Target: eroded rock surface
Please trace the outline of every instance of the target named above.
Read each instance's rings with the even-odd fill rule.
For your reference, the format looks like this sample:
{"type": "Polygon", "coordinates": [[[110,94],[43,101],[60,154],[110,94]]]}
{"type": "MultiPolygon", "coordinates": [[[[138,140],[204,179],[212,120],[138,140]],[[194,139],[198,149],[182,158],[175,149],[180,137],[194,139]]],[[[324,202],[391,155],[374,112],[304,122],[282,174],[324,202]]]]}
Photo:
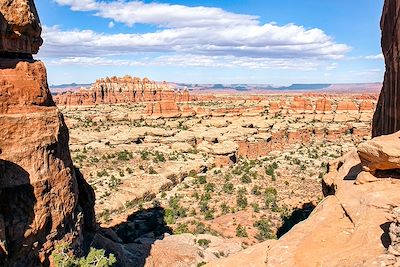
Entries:
{"type": "Polygon", "coordinates": [[[0,1],[0,53],[4,55],[25,55],[29,57],[33,54],[37,53],[42,43],[41,34],[41,27],[38,15],[33,1],[20,0],[6,1],[0,1]]]}
{"type": "Polygon", "coordinates": [[[105,77],[107,78],[97,80],[89,89],[82,89],[78,91],[61,93],[55,96],[55,102],[60,106],[85,106],[97,104],[135,103],[150,102],[157,102],[161,101],[169,103],[182,102],[186,102],[190,100],[190,96],[188,90],[179,91],[173,90],[166,82],[158,83],[145,78],[141,79],[137,77],[126,76],[122,77],[105,77]]]}
{"type": "Polygon", "coordinates": [[[390,134],[400,130],[400,116],[399,107],[400,100],[399,91],[400,73],[399,69],[400,65],[399,55],[400,51],[399,45],[400,35],[400,20],[397,19],[400,15],[400,1],[396,0],[386,0],[384,6],[381,22],[382,38],[382,49],[384,57],[385,57],[386,69],[383,87],[381,93],[373,121],[373,130],[372,135],[375,136],[390,134]]]}
{"type": "Polygon", "coordinates": [[[37,52],[41,43],[40,35],[41,29],[33,1],[27,0],[16,0],[12,1],[0,1],[1,28],[0,67],[0,211],[0,266],[36,266],[48,263],[48,257],[57,242],[67,242],[77,249],[81,246],[83,239],[83,229],[94,230],[96,226],[94,220],[94,192],[73,166],[68,146],[68,130],[60,113],[52,100],[47,84],[46,71],[43,62],[26,59],[37,52]],[[15,57],[24,53],[23,59],[8,59],[11,51],[15,57]]]}

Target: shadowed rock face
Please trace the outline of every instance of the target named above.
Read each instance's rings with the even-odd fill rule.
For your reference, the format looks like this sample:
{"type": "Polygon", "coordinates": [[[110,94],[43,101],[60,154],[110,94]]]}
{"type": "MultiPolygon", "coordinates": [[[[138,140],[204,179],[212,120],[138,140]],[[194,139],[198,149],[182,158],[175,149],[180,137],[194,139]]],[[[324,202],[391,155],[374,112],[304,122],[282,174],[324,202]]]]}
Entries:
{"type": "Polygon", "coordinates": [[[399,44],[400,38],[400,21],[398,18],[400,14],[400,0],[386,0],[384,6],[381,22],[382,38],[382,49],[384,57],[385,57],[386,69],[383,88],[379,100],[373,122],[373,137],[394,133],[400,129],[400,64],[399,54],[400,50],[399,44]]]}
{"type": "Polygon", "coordinates": [[[94,201],[93,191],[75,169],[72,162],[68,145],[69,136],[63,117],[56,107],[48,89],[45,66],[42,62],[28,59],[32,54],[37,52],[42,42],[40,36],[41,29],[33,1],[29,0],[0,0],[0,113],[0,266],[35,266],[48,264],[48,257],[57,242],[68,242],[79,248],[83,240],[83,232],[85,228],[91,230],[95,229],[93,205],[94,201]],[[24,59],[15,58],[22,54],[24,59]]]}

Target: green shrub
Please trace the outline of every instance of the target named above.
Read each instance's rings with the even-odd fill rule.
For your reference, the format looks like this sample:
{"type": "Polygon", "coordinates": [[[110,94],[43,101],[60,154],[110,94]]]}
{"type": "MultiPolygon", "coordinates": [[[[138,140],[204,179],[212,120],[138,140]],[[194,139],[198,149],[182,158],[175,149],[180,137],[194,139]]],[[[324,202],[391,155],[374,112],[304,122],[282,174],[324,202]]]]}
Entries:
{"type": "Polygon", "coordinates": [[[76,258],[72,253],[70,248],[67,244],[63,243],[64,244],[57,245],[55,249],[50,256],[54,259],[53,260],[55,267],[94,267],[92,266],[101,267],[108,267],[113,265],[117,262],[115,257],[112,253],[107,257],[104,250],[100,249],[91,248],[87,256],[80,258],[76,258]]]}
{"type": "Polygon", "coordinates": [[[242,209],[245,209],[247,207],[248,203],[247,198],[243,192],[239,190],[238,194],[236,198],[237,206],[242,209]]]}
{"type": "Polygon", "coordinates": [[[207,239],[199,239],[197,242],[198,244],[204,248],[208,248],[210,243],[211,243],[211,241],[207,239]]]}
{"type": "Polygon", "coordinates": [[[200,184],[206,184],[207,183],[206,176],[202,175],[203,176],[198,176],[197,178],[197,182],[200,184]]]}
{"type": "Polygon", "coordinates": [[[251,191],[252,194],[257,196],[261,195],[260,186],[256,185],[254,185],[251,191]]]}
{"type": "Polygon", "coordinates": [[[156,172],[152,166],[150,166],[148,170],[148,173],[153,175],[154,174],[158,174],[157,171],[156,172]]]}
{"type": "Polygon", "coordinates": [[[229,213],[230,212],[230,208],[227,204],[226,202],[225,202],[220,205],[220,206],[222,214],[225,215],[229,213]]]}
{"type": "Polygon", "coordinates": [[[253,209],[254,212],[258,213],[260,210],[258,203],[252,203],[251,205],[253,209]]]}
{"type": "Polygon", "coordinates": [[[119,187],[118,186],[122,184],[122,183],[121,179],[116,178],[114,175],[112,175],[110,180],[109,185],[111,189],[115,190],[119,187]]]}
{"type": "Polygon", "coordinates": [[[188,225],[185,223],[179,223],[177,227],[174,231],[174,234],[180,234],[187,233],[189,232],[188,225]]]}
{"type": "Polygon", "coordinates": [[[101,178],[101,177],[105,176],[109,176],[108,172],[105,170],[101,170],[103,171],[97,172],[97,177],[101,178]]]}
{"type": "Polygon", "coordinates": [[[127,161],[131,159],[132,157],[133,159],[133,157],[132,153],[129,152],[125,150],[123,151],[121,151],[117,153],[117,159],[121,161],[127,161]]]}
{"type": "Polygon", "coordinates": [[[274,208],[272,207],[276,206],[277,192],[275,188],[269,187],[267,188],[266,189],[264,195],[265,204],[267,208],[274,208]]]}
{"type": "Polygon", "coordinates": [[[236,229],[236,236],[239,237],[248,237],[248,235],[245,227],[244,227],[239,224],[236,229]]]}
{"type": "Polygon", "coordinates": [[[164,162],[166,161],[165,158],[164,154],[158,151],[155,151],[154,158],[155,156],[154,161],[156,163],[160,162],[164,162]]]}
{"type": "Polygon", "coordinates": [[[229,194],[231,194],[233,192],[234,188],[233,184],[231,183],[225,183],[223,186],[223,192],[229,194]]]}
{"type": "Polygon", "coordinates": [[[250,176],[246,174],[244,174],[241,178],[241,182],[244,183],[248,184],[252,182],[252,180],[250,176]]]}
{"type": "Polygon", "coordinates": [[[207,210],[206,212],[205,210],[204,216],[205,220],[210,220],[214,219],[214,214],[213,210],[207,210]]]}
{"type": "Polygon", "coordinates": [[[208,183],[204,186],[204,190],[207,192],[214,192],[215,184],[213,183],[208,183]]]}
{"type": "Polygon", "coordinates": [[[275,237],[275,236],[272,232],[269,222],[265,219],[262,219],[256,222],[252,225],[258,229],[258,232],[255,237],[260,241],[264,241],[268,239],[274,239],[275,237]]]}
{"type": "Polygon", "coordinates": [[[150,153],[147,151],[142,151],[140,152],[141,156],[141,159],[144,160],[148,160],[149,158],[150,153]]]}

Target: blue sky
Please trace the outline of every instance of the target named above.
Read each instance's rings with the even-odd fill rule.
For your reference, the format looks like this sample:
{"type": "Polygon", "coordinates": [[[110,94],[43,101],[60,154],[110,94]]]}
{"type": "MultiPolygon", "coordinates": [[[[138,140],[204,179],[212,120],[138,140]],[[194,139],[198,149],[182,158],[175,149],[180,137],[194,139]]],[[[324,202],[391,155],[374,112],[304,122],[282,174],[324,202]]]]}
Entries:
{"type": "Polygon", "coordinates": [[[42,59],[47,65],[50,84],[73,83],[89,83],[101,77],[115,75],[120,76],[128,74],[133,76],[146,77],[159,81],[203,83],[259,83],[279,85],[287,85],[293,83],[330,83],[379,82],[383,80],[384,65],[380,47],[380,34],[379,23],[383,0],[263,0],[240,1],[236,0],[171,1],[87,0],[37,0],[36,5],[40,15],[43,31],[44,44],[36,58],[42,59]]]}

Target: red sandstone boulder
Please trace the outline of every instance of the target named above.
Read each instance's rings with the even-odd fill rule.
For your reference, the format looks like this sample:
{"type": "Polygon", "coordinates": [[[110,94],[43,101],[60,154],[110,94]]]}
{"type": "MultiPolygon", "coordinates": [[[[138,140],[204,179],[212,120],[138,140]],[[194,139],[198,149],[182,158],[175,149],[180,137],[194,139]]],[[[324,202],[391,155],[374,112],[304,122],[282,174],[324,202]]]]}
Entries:
{"type": "Polygon", "coordinates": [[[316,105],[316,112],[326,113],[327,112],[332,112],[332,108],[331,101],[324,97],[324,98],[317,100],[316,105]]]}
{"type": "Polygon", "coordinates": [[[40,21],[33,1],[19,0],[14,0],[10,1],[0,1],[0,52],[23,54],[30,56],[37,53],[42,43],[40,21]]]}
{"type": "Polygon", "coordinates": [[[345,112],[354,111],[358,111],[359,109],[356,104],[352,101],[339,101],[337,105],[336,112],[345,112]]]}

